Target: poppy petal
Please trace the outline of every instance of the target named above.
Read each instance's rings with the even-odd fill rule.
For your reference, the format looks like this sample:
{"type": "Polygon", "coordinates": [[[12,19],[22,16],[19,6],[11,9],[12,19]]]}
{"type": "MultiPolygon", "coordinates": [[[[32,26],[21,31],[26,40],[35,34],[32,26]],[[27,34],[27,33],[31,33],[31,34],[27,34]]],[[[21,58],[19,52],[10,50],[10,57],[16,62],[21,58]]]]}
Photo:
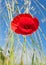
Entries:
{"type": "Polygon", "coordinates": [[[21,14],[13,18],[13,21],[11,23],[11,28],[14,32],[18,34],[27,35],[31,34],[37,30],[39,26],[39,22],[37,18],[36,17],[34,18],[29,14],[21,14]]]}

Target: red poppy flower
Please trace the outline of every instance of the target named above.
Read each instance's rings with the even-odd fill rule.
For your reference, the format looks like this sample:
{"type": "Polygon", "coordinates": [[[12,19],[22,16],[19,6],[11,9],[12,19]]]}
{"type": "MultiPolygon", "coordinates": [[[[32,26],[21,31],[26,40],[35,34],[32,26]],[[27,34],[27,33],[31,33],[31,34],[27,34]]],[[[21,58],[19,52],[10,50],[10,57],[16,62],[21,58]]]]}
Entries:
{"type": "Polygon", "coordinates": [[[11,28],[14,32],[18,34],[27,35],[31,34],[37,30],[39,26],[39,22],[37,18],[33,18],[30,14],[21,14],[17,16],[16,16],[11,23],[11,28]]]}

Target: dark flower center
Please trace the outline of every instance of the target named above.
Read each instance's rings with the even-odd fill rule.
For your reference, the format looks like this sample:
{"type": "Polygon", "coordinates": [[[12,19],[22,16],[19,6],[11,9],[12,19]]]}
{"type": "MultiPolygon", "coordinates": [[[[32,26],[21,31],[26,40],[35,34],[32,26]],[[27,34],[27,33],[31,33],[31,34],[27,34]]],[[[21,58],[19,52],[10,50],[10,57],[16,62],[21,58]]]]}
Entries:
{"type": "Polygon", "coordinates": [[[30,29],[31,26],[29,25],[24,25],[24,29],[30,29]]]}

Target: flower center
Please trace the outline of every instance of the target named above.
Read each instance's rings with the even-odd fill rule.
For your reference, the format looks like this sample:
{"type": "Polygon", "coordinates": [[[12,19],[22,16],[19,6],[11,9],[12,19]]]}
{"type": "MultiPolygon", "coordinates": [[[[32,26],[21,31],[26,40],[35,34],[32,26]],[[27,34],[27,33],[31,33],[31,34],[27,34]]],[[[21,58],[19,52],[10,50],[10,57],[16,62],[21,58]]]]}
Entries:
{"type": "Polygon", "coordinates": [[[30,25],[24,25],[24,29],[30,29],[30,25]]]}

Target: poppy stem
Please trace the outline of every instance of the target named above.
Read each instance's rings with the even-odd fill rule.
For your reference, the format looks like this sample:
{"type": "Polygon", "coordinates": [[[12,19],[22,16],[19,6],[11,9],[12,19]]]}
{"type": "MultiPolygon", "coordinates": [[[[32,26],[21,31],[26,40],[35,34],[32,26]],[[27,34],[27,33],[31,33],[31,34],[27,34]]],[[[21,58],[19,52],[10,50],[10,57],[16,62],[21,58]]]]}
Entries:
{"type": "Polygon", "coordinates": [[[26,65],[28,65],[27,55],[27,51],[26,42],[26,36],[24,36],[24,41],[23,50],[25,54],[26,52],[26,65]]]}
{"type": "Polygon", "coordinates": [[[24,36],[24,52],[26,48],[26,36],[24,36]]]}
{"type": "Polygon", "coordinates": [[[15,60],[14,55],[14,35],[12,31],[9,32],[11,32],[10,41],[10,65],[14,65],[14,58],[15,60]]]}
{"type": "Polygon", "coordinates": [[[24,42],[23,47],[25,53],[26,47],[26,36],[22,36],[24,37],[24,42]]]}

